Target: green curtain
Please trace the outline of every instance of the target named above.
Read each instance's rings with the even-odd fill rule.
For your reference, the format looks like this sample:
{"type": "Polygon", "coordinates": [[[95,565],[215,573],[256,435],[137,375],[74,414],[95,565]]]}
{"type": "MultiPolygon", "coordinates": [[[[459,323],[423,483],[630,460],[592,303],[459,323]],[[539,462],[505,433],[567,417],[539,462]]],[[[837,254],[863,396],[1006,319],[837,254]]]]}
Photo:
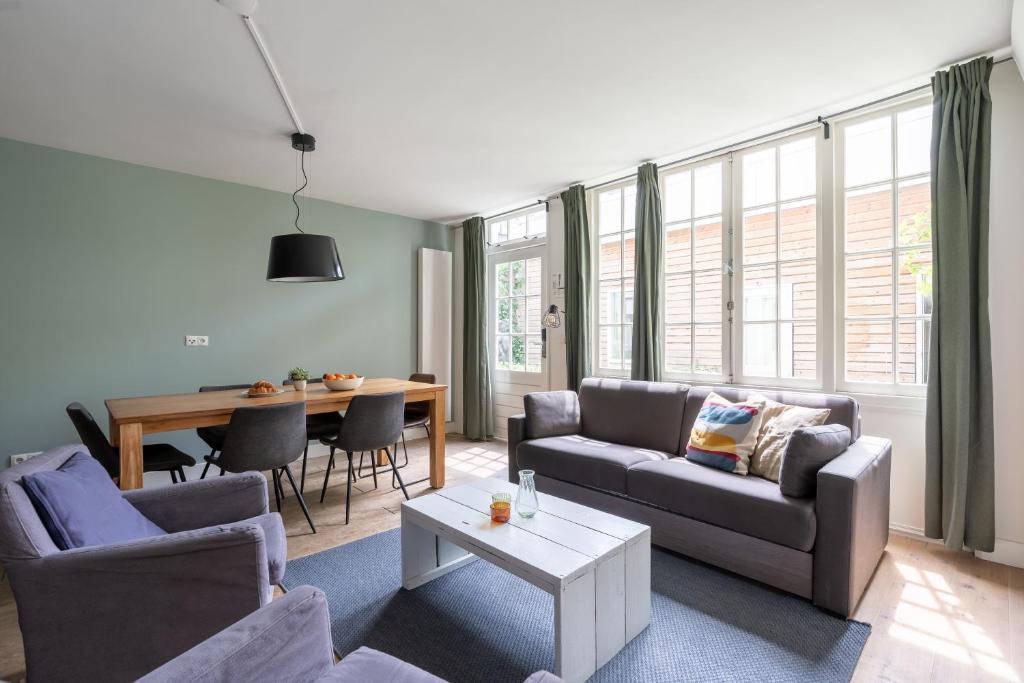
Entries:
{"type": "Polygon", "coordinates": [[[463,396],[464,433],[467,438],[478,440],[490,440],[494,434],[494,411],[490,372],[487,315],[488,308],[487,293],[487,263],[485,253],[485,227],[482,217],[473,217],[463,222],[464,295],[463,396]]]}
{"type": "Polygon", "coordinates": [[[926,418],[926,536],[944,539],[947,548],[992,551],[994,543],[994,444],[989,313],[988,309],[989,193],[991,142],[991,101],[988,85],[993,60],[981,58],[936,74],[932,80],[934,103],[931,158],[932,184],[933,304],[926,418]]]}
{"type": "Polygon", "coordinates": [[[592,280],[590,235],[585,190],[582,185],[575,185],[561,193],[564,212],[565,329],[568,388],[578,390],[584,378],[591,374],[591,294],[592,280]]]}
{"type": "Polygon", "coordinates": [[[638,380],[660,381],[662,372],[661,325],[661,294],[663,283],[663,231],[660,192],[656,164],[646,163],[639,167],[636,188],[635,253],[635,269],[632,329],[631,378],[638,380]]]}

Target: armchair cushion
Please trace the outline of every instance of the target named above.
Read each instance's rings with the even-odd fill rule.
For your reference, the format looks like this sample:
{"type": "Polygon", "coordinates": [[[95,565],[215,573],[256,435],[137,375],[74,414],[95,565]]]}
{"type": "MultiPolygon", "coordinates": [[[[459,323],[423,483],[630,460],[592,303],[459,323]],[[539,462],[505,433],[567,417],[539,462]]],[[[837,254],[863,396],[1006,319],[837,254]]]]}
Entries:
{"type": "Polygon", "coordinates": [[[109,477],[108,473],[95,459],[84,453],[76,453],[55,470],[38,472],[24,476],[22,483],[40,518],[57,547],[62,550],[114,543],[167,534],[124,499],[109,477]]]}
{"type": "Polygon", "coordinates": [[[577,434],[581,427],[580,405],[576,393],[571,391],[551,391],[525,394],[524,405],[526,417],[526,436],[530,439],[577,434]]]}

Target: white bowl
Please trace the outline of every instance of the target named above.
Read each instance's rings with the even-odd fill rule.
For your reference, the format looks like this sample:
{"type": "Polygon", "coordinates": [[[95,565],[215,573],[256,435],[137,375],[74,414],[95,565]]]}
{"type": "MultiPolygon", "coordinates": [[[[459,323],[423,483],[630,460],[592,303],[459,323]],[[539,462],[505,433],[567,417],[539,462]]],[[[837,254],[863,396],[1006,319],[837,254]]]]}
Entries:
{"type": "Polygon", "coordinates": [[[357,377],[353,379],[329,380],[324,380],[324,384],[332,391],[342,391],[355,389],[362,385],[365,378],[363,377],[357,377]]]}

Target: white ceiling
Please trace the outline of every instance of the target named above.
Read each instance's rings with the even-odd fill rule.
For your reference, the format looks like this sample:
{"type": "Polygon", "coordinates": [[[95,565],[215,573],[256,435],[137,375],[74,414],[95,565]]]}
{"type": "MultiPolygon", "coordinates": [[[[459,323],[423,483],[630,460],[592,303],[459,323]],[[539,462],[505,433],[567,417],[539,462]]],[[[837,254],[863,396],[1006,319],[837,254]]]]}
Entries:
{"type": "MultiPolygon", "coordinates": [[[[261,0],[255,16],[306,127],[317,137],[318,149],[312,156],[312,195],[347,204],[428,219],[449,219],[508,205],[635,166],[641,160],[660,157],[885,89],[943,65],[1009,45],[1011,0],[688,0],[435,0],[261,0]]],[[[282,191],[294,190],[294,156],[287,139],[293,127],[240,17],[211,0],[0,0],[0,136],[282,191]]]]}

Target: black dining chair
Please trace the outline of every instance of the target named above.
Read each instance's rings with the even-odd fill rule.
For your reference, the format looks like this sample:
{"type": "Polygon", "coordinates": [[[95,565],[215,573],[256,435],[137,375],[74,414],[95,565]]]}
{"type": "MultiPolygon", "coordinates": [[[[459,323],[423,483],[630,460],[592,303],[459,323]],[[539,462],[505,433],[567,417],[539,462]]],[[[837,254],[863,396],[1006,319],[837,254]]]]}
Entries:
{"type": "MultiPolygon", "coordinates": [[[[304,484],[306,476],[308,456],[308,442],[335,438],[340,430],[343,418],[338,411],[324,413],[310,414],[306,416],[307,444],[303,452],[303,456],[300,479],[300,491],[304,492],[304,484]]],[[[318,384],[323,382],[323,378],[312,378],[308,380],[308,384],[318,384]]],[[[287,379],[282,384],[289,386],[294,384],[293,380],[287,379]]]]}
{"type": "MultiPolygon", "coordinates": [[[[205,463],[200,479],[204,479],[217,453],[222,450],[224,441],[227,431],[227,424],[196,428],[197,435],[211,448],[210,454],[204,457],[205,463]]],[[[252,385],[248,384],[234,384],[230,385],[208,385],[199,387],[199,393],[233,390],[246,390],[252,385]]]]}
{"type": "MultiPolygon", "coordinates": [[[[398,465],[397,469],[405,468],[409,462],[407,446],[404,433],[405,429],[423,428],[426,432],[426,436],[430,438],[430,403],[426,401],[406,403],[404,411],[404,428],[401,434],[401,442],[405,461],[398,465]]],[[[432,384],[436,383],[436,375],[428,373],[414,373],[409,377],[409,381],[423,383],[432,384]]],[[[363,454],[361,454],[357,470],[360,478],[364,478],[371,475],[364,474],[364,463],[363,454]]],[[[409,486],[427,481],[429,476],[421,479],[405,483],[409,486]]],[[[392,475],[392,489],[398,489],[394,475],[392,475]]],[[[397,460],[397,442],[395,448],[397,460]]]]}
{"type": "Polygon", "coordinates": [[[344,451],[347,457],[346,512],[344,522],[348,525],[350,514],[351,484],[356,477],[353,462],[353,453],[367,451],[371,453],[371,464],[375,487],[377,482],[376,452],[383,449],[405,498],[409,497],[396,466],[394,457],[390,449],[399,439],[404,423],[404,392],[371,395],[360,395],[353,397],[347,409],[339,434],[333,439],[325,439],[320,442],[330,447],[330,457],[325,476],[320,502],[325,500],[330,474],[334,466],[336,449],[344,451]]]}
{"type": "MultiPolygon", "coordinates": [[[[120,477],[120,456],[119,449],[113,446],[91,414],[81,403],[73,402],[66,407],[66,411],[82,441],[92,456],[103,465],[112,479],[120,477]]],[[[143,472],[158,471],[169,471],[173,483],[186,482],[186,476],[183,468],[195,466],[196,460],[169,443],[145,444],[142,449],[143,465],[143,472]]]]}
{"type": "Polygon", "coordinates": [[[306,443],[305,418],[306,402],[291,402],[282,404],[236,408],[232,414],[221,450],[213,462],[224,471],[234,473],[253,471],[271,471],[278,512],[284,493],[281,474],[285,475],[313,532],[317,532],[303,497],[287,466],[299,458],[306,443]]]}

